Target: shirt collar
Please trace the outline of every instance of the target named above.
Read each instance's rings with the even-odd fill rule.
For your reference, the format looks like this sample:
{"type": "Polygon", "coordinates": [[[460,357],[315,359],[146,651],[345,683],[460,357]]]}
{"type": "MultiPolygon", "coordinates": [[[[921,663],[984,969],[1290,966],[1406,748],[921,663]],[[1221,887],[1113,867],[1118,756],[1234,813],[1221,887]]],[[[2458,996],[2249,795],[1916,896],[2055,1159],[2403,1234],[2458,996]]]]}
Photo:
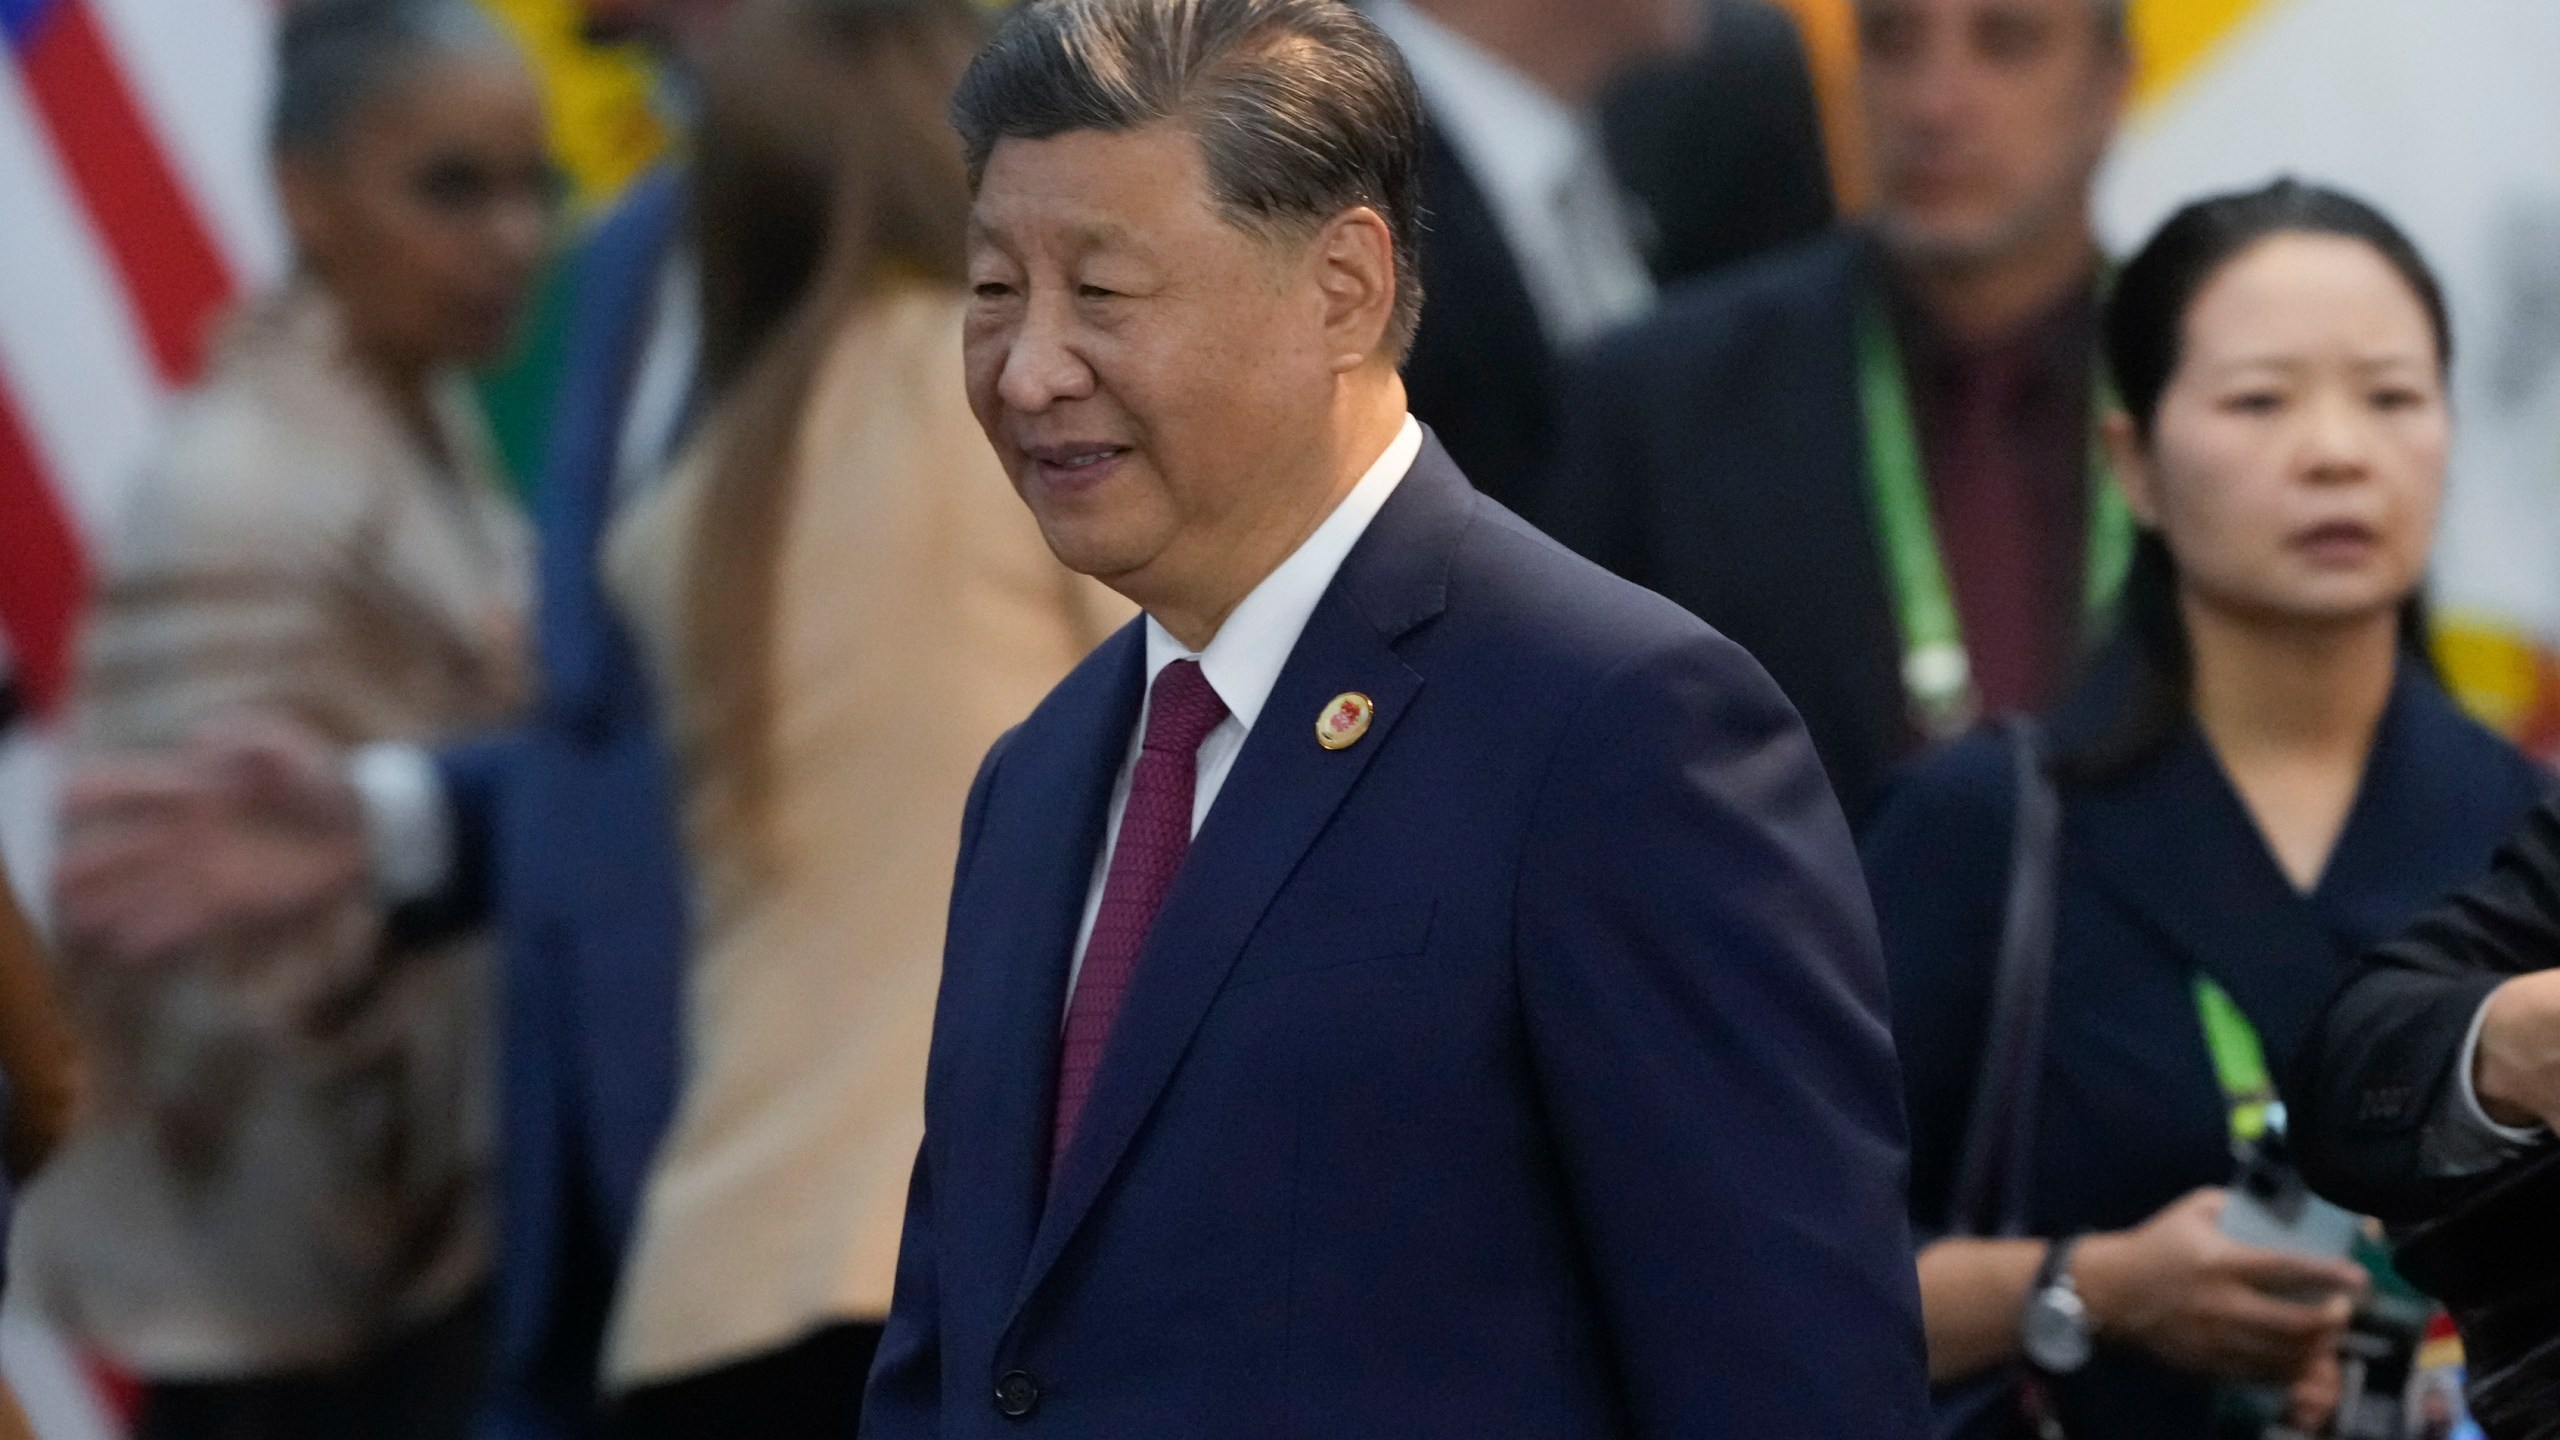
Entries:
{"type": "Polygon", "coordinates": [[[1408,413],[1394,439],[1312,534],[1237,605],[1205,649],[1193,653],[1150,615],[1145,622],[1149,686],[1164,666],[1180,659],[1197,659],[1210,685],[1244,729],[1251,730],[1311,614],[1347,556],[1410,469],[1422,446],[1420,424],[1408,413]]]}
{"type": "Polygon", "coordinates": [[[1469,175],[1486,188],[1501,211],[1512,213],[1553,209],[1560,189],[1599,153],[1591,121],[1517,69],[1404,0],[1374,0],[1367,12],[1403,53],[1430,112],[1464,160],[1469,175]]]}

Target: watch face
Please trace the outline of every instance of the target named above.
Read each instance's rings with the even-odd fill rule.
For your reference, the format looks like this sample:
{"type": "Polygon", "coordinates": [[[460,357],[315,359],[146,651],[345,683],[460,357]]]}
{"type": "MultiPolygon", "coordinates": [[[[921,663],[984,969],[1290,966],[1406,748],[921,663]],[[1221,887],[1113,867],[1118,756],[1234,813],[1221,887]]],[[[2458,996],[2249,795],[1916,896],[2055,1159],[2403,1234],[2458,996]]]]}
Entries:
{"type": "Polygon", "coordinates": [[[2086,1364],[2093,1350],[2085,1305],[2072,1289],[2060,1285],[2049,1287],[2031,1299],[2021,1323],[2021,1343],[2027,1359],[2038,1368],[2053,1374],[2070,1374],[2086,1364]]]}

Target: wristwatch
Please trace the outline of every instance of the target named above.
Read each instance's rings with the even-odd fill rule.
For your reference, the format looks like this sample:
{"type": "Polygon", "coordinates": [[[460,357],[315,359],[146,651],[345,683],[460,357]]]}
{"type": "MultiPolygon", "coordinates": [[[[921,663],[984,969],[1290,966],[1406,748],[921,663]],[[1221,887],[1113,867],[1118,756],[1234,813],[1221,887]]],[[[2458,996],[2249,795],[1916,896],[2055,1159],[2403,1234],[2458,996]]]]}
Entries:
{"type": "Polygon", "coordinates": [[[2051,1376],[2070,1375],[2087,1365],[2093,1351],[2093,1327],[2086,1304],[2079,1295],[2070,1271],[2070,1260],[2077,1243],[2074,1237],[2051,1242],[2032,1284],[2020,1323],[2021,1348],[2027,1361],[2036,1370],[2051,1376]]]}

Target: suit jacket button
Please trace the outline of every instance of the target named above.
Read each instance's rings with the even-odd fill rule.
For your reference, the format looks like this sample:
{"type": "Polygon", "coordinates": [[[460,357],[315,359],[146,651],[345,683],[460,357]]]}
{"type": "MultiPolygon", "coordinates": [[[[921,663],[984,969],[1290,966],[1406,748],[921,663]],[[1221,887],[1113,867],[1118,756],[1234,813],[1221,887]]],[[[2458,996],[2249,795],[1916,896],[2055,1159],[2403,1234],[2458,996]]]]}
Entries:
{"type": "Polygon", "coordinates": [[[1005,1373],[997,1383],[995,1393],[997,1408],[1005,1417],[1017,1419],[1028,1417],[1036,1407],[1042,1391],[1035,1377],[1024,1371],[1017,1370],[1005,1373]]]}

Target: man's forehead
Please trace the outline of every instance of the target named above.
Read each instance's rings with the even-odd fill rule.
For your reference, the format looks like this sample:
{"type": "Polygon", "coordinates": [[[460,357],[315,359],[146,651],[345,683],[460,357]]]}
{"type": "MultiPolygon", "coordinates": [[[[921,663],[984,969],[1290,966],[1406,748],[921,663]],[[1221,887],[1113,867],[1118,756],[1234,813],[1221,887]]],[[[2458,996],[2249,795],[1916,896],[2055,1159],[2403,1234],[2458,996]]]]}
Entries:
{"type": "Polygon", "coordinates": [[[1205,175],[1189,135],[1170,126],[1134,131],[1076,131],[1038,139],[1007,138],[998,142],[988,157],[970,213],[970,238],[1000,245],[1038,243],[1086,252],[1146,248],[1152,235],[1195,219],[1195,209],[1204,199],[1205,175]]]}

